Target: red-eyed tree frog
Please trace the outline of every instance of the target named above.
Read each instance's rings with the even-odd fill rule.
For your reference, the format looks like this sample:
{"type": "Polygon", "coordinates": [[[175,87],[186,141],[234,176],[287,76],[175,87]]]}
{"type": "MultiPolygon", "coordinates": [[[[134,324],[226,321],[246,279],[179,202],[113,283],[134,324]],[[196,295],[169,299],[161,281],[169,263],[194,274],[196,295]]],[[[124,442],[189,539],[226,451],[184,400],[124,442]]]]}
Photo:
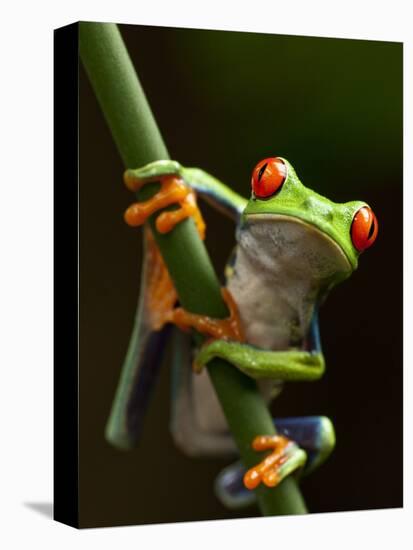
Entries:
{"type": "MultiPolygon", "coordinates": [[[[160,181],[161,187],[151,200],[134,204],[126,211],[125,218],[130,226],[142,225],[150,215],[173,204],[180,207],[159,213],[156,222],[157,230],[165,234],[184,219],[192,216],[203,238],[205,227],[196,202],[197,194],[236,222],[236,247],[226,267],[223,295],[230,312],[229,319],[219,320],[192,314],[176,306],[177,295],[149,228],[145,225],[145,252],[139,308],[134,330],[106,431],[107,439],[117,446],[127,448],[136,444],[141,433],[143,417],[166,343],[174,324],[182,330],[174,329],[172,434],[177,445],[186,453],[193,456],[236,455],[236,450],[220,406],[208,377],[203,368],[213,357],[220,357],[258,381],[260,390],[269,402],[278,394],[284,381],[319,379],[325,367],[319,336],[318,309],[331,288],[348,277],[357,267],[359,254],[372,245],[378,233],[378,221],[369,205],[359,201],[337,204],[307,188],[301,183],[291,164],[285,158],[273,157],[260,161],[253,170],[251,180],[251,198],[247,200],[207,173],[197,168],[185,168],[175,161],[158,161],[125,173],[125,183],[134,192],[147,182],[160,181]],[[191,349],[191,336],[185,330],[192,328],[208,337],[200,349],[191,349]]],[[[225,469],[217,478],[216,491],[222,502],[230,507],[244,506],[254,500],[253,488],[262,483],[272,488],[293,471],[311,472],[328,457],[335,444],[334,427],[327,417],[274,419],[277,435],[259,434],[251,443],[256,451],[271,451],[264,460],[246,472],[239,461],[225,469]]]]}

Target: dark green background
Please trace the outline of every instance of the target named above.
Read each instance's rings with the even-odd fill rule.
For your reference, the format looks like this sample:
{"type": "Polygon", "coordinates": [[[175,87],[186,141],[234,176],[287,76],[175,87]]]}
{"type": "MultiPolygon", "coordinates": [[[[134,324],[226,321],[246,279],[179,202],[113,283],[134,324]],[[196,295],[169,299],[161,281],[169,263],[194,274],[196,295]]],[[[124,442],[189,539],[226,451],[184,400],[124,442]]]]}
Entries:
{"type": "MultiPolygon", "coordinates": [[[[333,292],[322,309],[320,323],[328,370],[321,382],[289,384],[272,408],[277,416],[325,414],[331,417],[337,429],[337,448],[328,463],[301,484],[310,511],[316,512],[395,507],[402,506],[402,45],[395,43],[146,27],[126,25],[120,28],[172,158],[208,170],[244,195],[248,195],[251,168],[262,158],[277,155],[288,157],[305,185],[335,201],[366,200],[373,208],[379,220],[379,237],[374,247],[362,255],[357,273],[333,292]]],[[[121,215],[134,198],[121,183],[124,169],[82,67],[80,73],[80,525],[96,526],[254,516],[255,508],[239,513],[226,511],[212,495],[213,478],[226,461],[187,459],[173,446],[169,432],[169,366],[166,362],[147,417],[141,448],[128,452],[116,451],[105,442],[103,434],[131,330],[138,295],[141,255],[140,231],[126,227],[121,215]]],[[[208,224],[207,246],[220,273],[234,242],[233,224],[207,207],[202,207],[208,224]]]]}

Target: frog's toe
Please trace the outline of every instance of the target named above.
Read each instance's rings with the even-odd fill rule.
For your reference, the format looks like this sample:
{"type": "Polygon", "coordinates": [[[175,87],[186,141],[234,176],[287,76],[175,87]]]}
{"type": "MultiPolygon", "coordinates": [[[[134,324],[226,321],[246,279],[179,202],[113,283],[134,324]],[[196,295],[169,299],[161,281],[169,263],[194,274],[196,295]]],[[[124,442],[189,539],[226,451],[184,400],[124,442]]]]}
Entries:
{"type": "MultiPolygon", "coordinates": [[[[257,487],[261,482],[268,487],[275,487],[286,477],[291,473],[302,468],[306,461],[306,453],[293,442],[291,440],[286,448],[281,452],[279,458],[265,468],[260,467],[263,463],[247,471],[240,460],[223,469],[215,480],[214,489],[217,497],[223,505],[230,509],[241,509],[256,503],[256,494],[252,489],[257,487]],[[248,487],[245,481],[247,475],[255,487],[248,487]]],[[[268,457],[272,457],[273,453],[268,457]]]]}
{"type": "Polygon", "coordinates": [[[211,339],[205,342],[196,356],[193,362],[192,367],[194,372],[198,373],[202,372],[203,368],[213,359],[219,355],[219,351],[221,347],[221,340],[211,339]]]}
{"type": "Polygon", "coordinates": [[[252,490],[262,483],[268,487],[275,487],[286,477],[295,470],[304,466],[307,458],[305,451],[298,447],[296,443],[286,437],[277,435],[270,436],[259,436],[255,438],[252,444],[255,451],[263,451],[271,448],[273,451],[258,464],[247,471],[244,476],[244,484],[246,488],[252,490]]]}
{"type": "Polygon", "coordinates": [[[171,160],[159,160],[150,163],[140,168],[134,169],[128,169],[124,174],[124,181],[126,185],[130,190],[135,191],[144,183],[158,180],[166,176],[177,176],[181,175],[182,167],[179,162],[171,160]]]}

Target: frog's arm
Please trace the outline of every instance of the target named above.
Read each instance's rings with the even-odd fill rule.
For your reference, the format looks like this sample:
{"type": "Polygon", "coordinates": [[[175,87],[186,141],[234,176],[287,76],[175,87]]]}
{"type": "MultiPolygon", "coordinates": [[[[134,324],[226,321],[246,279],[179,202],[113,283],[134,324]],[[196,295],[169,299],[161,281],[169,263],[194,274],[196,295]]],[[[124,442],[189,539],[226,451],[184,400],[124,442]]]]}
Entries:
{"type": "Polygon", "coordinates": [[[177,176],[183,180],[185,184],[193,189],[205,200],[218,210],[229,216],[237,223],[248,201],[243,197],[233,191],[227,186],[206,172],[198,168],[188,168],[184,167],[176,161],[170,160],[162,160],[153,162],[135,170],[128,170],[125,175],[126,178],[130,178],[142,182],[155,181],[166,176],[177,176]]]}
{"type": "Polygon", "coordinates": [[[251,345],[229,340],[217,339],[202,347],[195,361],[195,367],[200,369],[216,356],[226,360],[253,378],[273,378],[284,381],[310,381],[319,379],[323,375],[325,368],[324,356],[322,352],[318,320],[318,312],[315,308],[309,332],[308,345],[309,351],[303,350],[270,351],[257,348],[251,345]]]}
{"type": "Polygon", "coordinates": [[[182,329],[192,328],[212,339],[202,346],[194,362],[194,370],[199,371],[214,358],[221,358],[232,364],[252,378],[271,378],[283,381],[306,381],[315,380],[321,377],[325,369],[324,357],[322,352],[318,324],[318,317],[316,309],[311,322],[307,346],[310,351],[293,349],[282,351],[274,351],[258,348],[245,342],[244,333],[237,306],[227,288],[222,289],[223,297],[229,309],[230,315],[227,319],[214,319],[200,315],[191,313],[181,308],[176,308],[172,313],[170,320],[182,329]]]}
{"type": "Polygon", "coordinates": [[[196,368],[200,369],[213,359],[219,357],[229,362],[251,377],[256,379],[263,378],[271,378],[284,381],[308,381],[320,379],[325,369],[323,354],[297,350],[277,351],[262,350],[246,344],[224,340],[214,340],[213,342],[203,347],[195,359],[196,368]]]}

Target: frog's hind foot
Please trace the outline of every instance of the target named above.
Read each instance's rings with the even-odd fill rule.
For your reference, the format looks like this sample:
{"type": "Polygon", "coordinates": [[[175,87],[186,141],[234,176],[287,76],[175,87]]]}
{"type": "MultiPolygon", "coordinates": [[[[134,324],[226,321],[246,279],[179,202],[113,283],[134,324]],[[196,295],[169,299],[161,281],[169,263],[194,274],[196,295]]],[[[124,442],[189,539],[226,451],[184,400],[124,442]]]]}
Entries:
{"type": "MultiPolygon", "coordinates": [[[[278,434],[277,438],[282,437],[286,439],[290,438],[294,440],[294,447],[290,447],[289,458],[282,464],[276,474],[280,481],[288,475],[287,466],[292,473],[295,469],[304,475],[310,473],[324,462],[332,452],[335,444],[334,428],[331,421],[327,417],[319,416],[293,417],[274,420],[278,434]]],[[[255,493],[246,487],[243,481],[246,475],[245,467],[239,461],[224,469],[218,476],[215,483],[215,492],[222,503],[227,507],[236,509],[247,506],[255,501],[255,493]]],[[[272,448],[276,447],[276,438],[271,445],[263,445],[265,439],[260,442],[262,447],[272,448]]],[[[263,478],[264,474],[263,468],[259,473],[263,478]]],[[[270,441],[275,436],[265,437],[270,441]]],[[[267,471],[271,472],[271,464],[267,471]]],[[[259,469],[259,465],[251,470],[259,469]]],[[[274,456],[269,462],[274,461],[274,456]]],[[[272,457],[271,453],[268,458],[272,457]]]]}
{"type": "Polygon", "coordinates": [[[240,461],[235,462],[220,472],[215,481],[214,489],[217,497],[225,506],[231,509],[238,509],[246,507],[255,503],[256,499],[256,495],[253,490],[262,482],[269,487],[275,487],[286,477],[295,470],[302,468],[306,460],[306,453],[293,442],[281,436],[259,436],[256,440],[271,437],[273,440],[274,451],[259,464],[246,472],[245,468],[240,461]]]}
{"type": "Polygon", "coordinates": [[[271,450],[271,453],[267,456],[258,464],[247,471],[244,476],[243,480],[246,488],[251,490],[256,488],[260,483],[264,483],[268,487],[275,487],[288,475],[294,470],[304,465],[307,457],[305,452],[301,449],[291,440],[284,436],[278,435],[260,435],[255,438],[252,443],[253,449],[259,452],[262,451],[271,450]]]}

